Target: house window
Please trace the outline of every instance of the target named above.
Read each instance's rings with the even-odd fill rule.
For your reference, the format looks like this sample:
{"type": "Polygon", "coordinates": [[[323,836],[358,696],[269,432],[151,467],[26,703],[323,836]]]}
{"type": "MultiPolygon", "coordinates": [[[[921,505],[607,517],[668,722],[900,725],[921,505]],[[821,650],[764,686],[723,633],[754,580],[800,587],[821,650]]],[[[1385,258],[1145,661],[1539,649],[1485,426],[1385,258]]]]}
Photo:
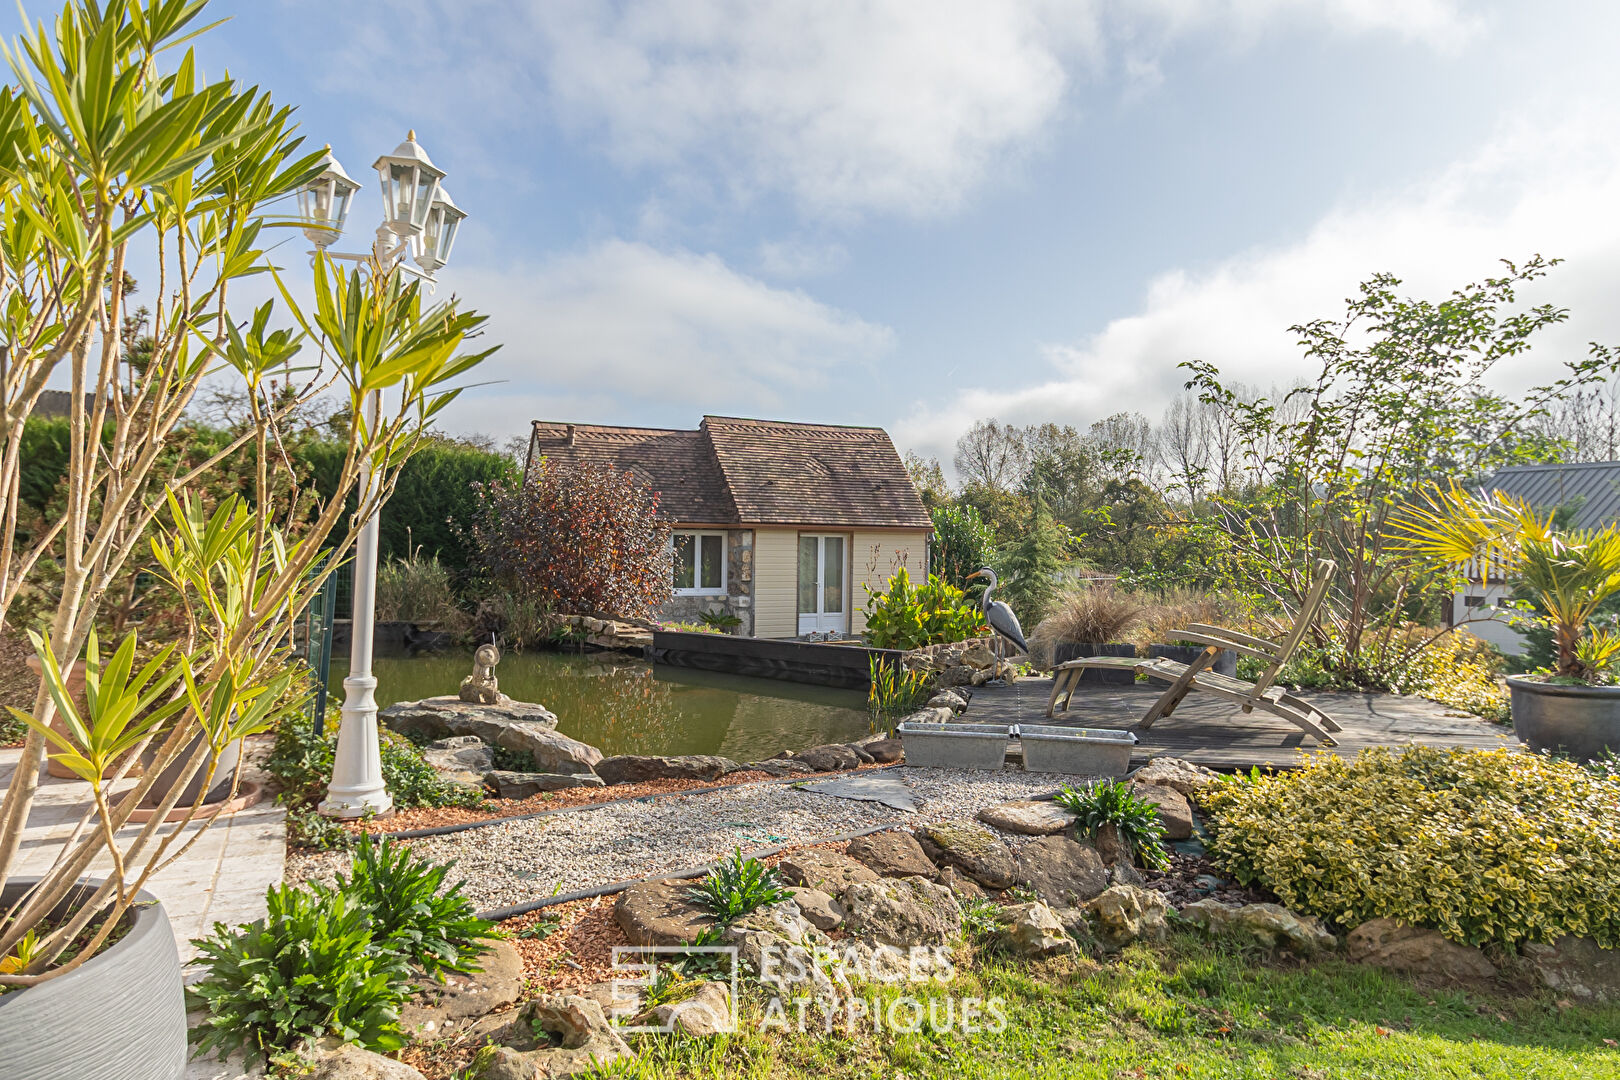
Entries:
{"type": "Polygon", "coordinates": [[[673,557],[673,588],[676,595],[724,594],[726,587],[726,537],[724,533],[679,531],[672,535],[673,557]]]}

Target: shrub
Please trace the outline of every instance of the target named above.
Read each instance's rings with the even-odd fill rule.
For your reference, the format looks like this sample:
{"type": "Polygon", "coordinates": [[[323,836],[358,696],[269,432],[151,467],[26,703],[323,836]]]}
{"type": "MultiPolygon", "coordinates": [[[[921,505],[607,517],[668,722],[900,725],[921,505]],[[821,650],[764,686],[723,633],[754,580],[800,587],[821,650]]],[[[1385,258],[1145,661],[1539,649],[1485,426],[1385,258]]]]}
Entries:
{"type": "Polygon", "coordinates": [[[995,543],[992,531],[985,523],[976,508],[968,504],[937,505],[930,511],[934,530],[929,542],[929,566],[942,580],[955,587],[966,589],[966,576],[992,563],[995,543]]]}
{"type": "Polygon", "coordinates": [[[986,631],[980,613],[961,590],[931,574],[924,585],[913,585],[906,569],[901,567],[882,592],[868,589],[865,609],[867,641],[874,647],[908,650],[935,644],[962,641],[986,631]]]}
{"type": "Polygon", "coordinates": [[[452,631],[462,628],[467,620],[457,603],[449,572],[436,556],[422,556],[418,550],[407,558],[390,561],[379,568],[376,579],[375,617],[380,621],[399,621],[420,624],[435,624],[452,631]]]}
{"type": "Polygon", "coordinates": [[[670,526],[658,516],[659,497],[628,472],[603,465],[561,463],[541,460],[527,481],[476,486],[480,509],[471,532],[472,545],[492,585],[555,612],[650,619],[670,596],[672,587],[670,526]]]}
{"type": "Polygon", "coordinates": [[[1168,857],[1163,844],[1164,827],[1154,804],[1136,796],[1127,782],[1101,779],[1076,790],[1065,785],[1056,797],[1054,802],[1076,815],[1078,827],[1094,838],[1103,826],[1112,826],[1121,841],[1143,865],[1163,870],[1168,866],[1168,857]]]}
{"type": "Polygon", "coordinates": [[[250,1060],[290,1049],[305,1039],[331,1035],[383,1053],[404,1045],[398,1026],[399,1007],[408,993],[407,972],[401,959],[390,950],[376,947],[369,909],[336,891],[281,885],[267,890],[267,917],[232,929],[216,922],[211,936],[195,940],[206,974],[188,989],[192,1006],[206,1006],[209,1016],[190,1031],[198,1056],[215,1049],[221,1060],[240,1049],[250,1060]]]}
{"type": "Polygon", "coordinates": [[[442,978],[442,971],[476,972],[474,961],[489,949],[486,940],[494,924],[475,917],[472,902],[460,894],[464,882],[445,887],[445,877],[455,863],[439,864],[416,857],[408,847],[386,838],[378,841],[365,834],[358,843],[349,877],[337,875],[337,888],[370,910],[374,933],[387,940],[390,949],[422,967],[427,974],[442,978]]]}
{"type": "MultiPolygon", "coordinates": [[[[280,800],[291,809],[305,809],[324,798],[331,778],[335,753],[337,707],[331,708],[323,734],[317,736],[304,714],[292,716],[276,726],[276,740],[265,766],[281,787],[280,800]]],[[[482,793],[470,787],[443,779],[421,756],[421,751],[400,735],[385,730],[379,732],[383,779],[397,808],[473,807],[482,802],[482,793]]]]}
{"type": "Polygon", "coordinates": [[[931,680],[929,672],[909,669],[885,662],[874,654],[869,659],[871,683],[868,700],[869,711],[879,720],[908,714],[922,707],[932,693],[931,680]]]}
{"type": "Polygon", "coordinates": [[[705,907],[722,923],[728,923],[761,907],[788,899],[791,895],[784,886],[778,871],[765,866],[756,858],[743,856],[738,848],[729,860],[723,860],[696,886],[689,890],[689,895],[705,907]]]}
{"type": "Polygon", "coordinates": [[[1061,593],[1054,602],[1053,611],[1036,626],[1030,637],[1032,656],[1048,665],[1052,660],[1054,647],[1060,644],[1098,644],[1123,641],[1142,612],[1142,606],[1135,598],[1104,584],[1075,586],[1061,593]]]}
{"type": "Polygon", "coordinates": [[[1289,907],[1350,927],[1372,918],[1387,917],[1434,929],[1464,944],[1546,942],[1565,934],[1591,937],[1604,947],[1620,946],[1620,847],[1614,840],[1615,821],[1620,820],[1620,783],[1569,763],[1503,749],[1467,751],[1413,747],[1402,750],[1368,749],[1349,762],[1326,753],[1312,756],[1297,771],[1225,782],[1204,791],[1216,858],[1242,882],[1264,884],[1289,907]]]}
{"type": "Polygon", "coordinates": [[[741,618],[728,612],[720,611],[702,611],[698,617],[699,623],[705,627],[724,633],[730,633],[742,624],[741,618]]]}

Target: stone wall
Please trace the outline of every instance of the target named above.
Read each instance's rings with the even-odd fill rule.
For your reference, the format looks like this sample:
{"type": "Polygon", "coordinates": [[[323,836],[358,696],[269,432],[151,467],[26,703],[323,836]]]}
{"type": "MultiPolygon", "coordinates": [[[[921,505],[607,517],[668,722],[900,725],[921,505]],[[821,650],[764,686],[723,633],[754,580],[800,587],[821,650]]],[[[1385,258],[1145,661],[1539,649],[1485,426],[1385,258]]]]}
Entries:
{"type": "Polygon", "coordinates": [[[754,532],[747,529],[726,530],[728,555],[726,595],[690,596],[672,596],[660,610],[660,621],[696,623],[702,613],[726,612],[743,620],[732,632],[739,636],[754,636],[754,532]]]}

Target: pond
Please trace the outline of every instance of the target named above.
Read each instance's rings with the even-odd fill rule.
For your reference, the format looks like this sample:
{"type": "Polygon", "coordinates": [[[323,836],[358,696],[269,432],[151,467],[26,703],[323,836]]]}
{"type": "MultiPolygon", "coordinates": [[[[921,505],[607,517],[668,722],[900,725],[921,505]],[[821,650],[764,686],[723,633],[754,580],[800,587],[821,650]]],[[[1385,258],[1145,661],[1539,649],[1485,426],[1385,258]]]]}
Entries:
{"type": "MultiPolygon", "coordinates": [[[[507,655],[496,669],[501,691],[514,699],[542,704],[559,717],[558,732],[600,748],[604,754],[717,754],[745,762],[828,742],[843,742],[866,735],[870,729],[863,692],[656,665],[615,654],[572,654],[537,652],[507,655]]],[[[470,656],[459,652],[375,659],[378,706],[457,692],[461,679],[470,672],[470,656]]],[[[347,664],[334,656],[329,691],[340,704],[347,664]]]]}

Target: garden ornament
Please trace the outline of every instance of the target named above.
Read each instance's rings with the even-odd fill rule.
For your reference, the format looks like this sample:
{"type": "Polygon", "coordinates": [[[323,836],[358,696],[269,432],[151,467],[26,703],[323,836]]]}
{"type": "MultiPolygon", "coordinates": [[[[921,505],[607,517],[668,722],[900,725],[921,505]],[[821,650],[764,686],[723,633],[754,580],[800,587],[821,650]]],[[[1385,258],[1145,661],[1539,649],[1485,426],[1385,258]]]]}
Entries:
{"type": "Polygon", "coordinates": [[[490,705],[499,703],[500,695],[494,669],[501,659],[500,651],[493,642],[479,646],[475,652],[473,670],[460,684],[459,699],[471,703],[490,705]]]}

